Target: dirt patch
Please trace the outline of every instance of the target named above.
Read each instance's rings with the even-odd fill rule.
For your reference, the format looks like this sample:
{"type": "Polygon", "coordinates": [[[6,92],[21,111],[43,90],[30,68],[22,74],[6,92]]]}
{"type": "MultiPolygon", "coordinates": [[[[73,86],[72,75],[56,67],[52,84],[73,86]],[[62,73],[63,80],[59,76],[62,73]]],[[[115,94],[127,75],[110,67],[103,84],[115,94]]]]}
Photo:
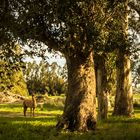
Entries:
{"type": "Polygon", "coordinates": [[[1,111],[0,113],[0,117],[8,117],[12,118],[17,117],[23,117],[23,113],[19,112],[14,113],[16,112],[12,113],[14,112],[9,112],[1,111]]]}

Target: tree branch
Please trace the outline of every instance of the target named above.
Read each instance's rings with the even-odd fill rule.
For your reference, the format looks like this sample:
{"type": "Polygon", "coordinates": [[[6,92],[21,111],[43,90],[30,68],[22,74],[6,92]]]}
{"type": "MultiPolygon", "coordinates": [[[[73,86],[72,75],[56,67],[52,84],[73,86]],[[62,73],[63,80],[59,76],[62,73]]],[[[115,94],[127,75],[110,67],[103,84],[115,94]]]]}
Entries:
{"type": "Polygon", "coordinates": [[[59,51],[63,53],[62,47],[60,42],[58,40],[57,43],[55,39],[53,39],[51,32],[51,31],[46,30],[45,33],[45,42],[44,42],[49,48],[54,50],[55,51],[59,51]]]}

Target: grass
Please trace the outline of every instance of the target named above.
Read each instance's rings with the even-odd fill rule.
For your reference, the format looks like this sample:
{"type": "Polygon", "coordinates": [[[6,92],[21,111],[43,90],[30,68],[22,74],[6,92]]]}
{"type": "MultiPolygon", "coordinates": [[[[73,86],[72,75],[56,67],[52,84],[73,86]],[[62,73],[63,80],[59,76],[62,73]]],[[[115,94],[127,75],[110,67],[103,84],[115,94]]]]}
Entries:
{"type": "Polygon", "coordinates": [[[140,93],[138,94],[134,94],[134,98],[136,99],[140,99],[140,93]]]}
{"type": "Polygon", "coordinates": [[[132,140],[139,140],[140,138],[140,109],[139,107],[135,108],[135,117],[133,118],[117,117],[113,117],[110,115],[111,111],[110,111],[108,119],[103,121],[98,121],[98,129],[95,131],[91,131],[83,133],[78,132],[74,132],[64,131],[58,132],[55,128],[55,126],[57,122],[58,116],[62,115],[62,111],[63,107],[62,104],[53,104],[49,103],[44,106],[43,110],[40,110],[39,106],[38,108],[37,108],[35,117],[29,117],[29,112],[27,118],[23,117],[22,106],[21,104],[0,104],[0,140],[80,140],[132,140]]]}

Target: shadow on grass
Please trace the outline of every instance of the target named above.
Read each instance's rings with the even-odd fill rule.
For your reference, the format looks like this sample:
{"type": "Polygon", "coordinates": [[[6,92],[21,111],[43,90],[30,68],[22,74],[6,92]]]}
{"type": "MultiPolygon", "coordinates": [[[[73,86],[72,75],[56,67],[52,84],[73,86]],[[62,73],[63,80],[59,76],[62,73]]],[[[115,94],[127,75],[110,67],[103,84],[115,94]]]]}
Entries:
{"type": "MultiPolygon", "coordinates": [[[[16,113],[14,111],[13,113],[13,117],[11,117],[11,112],[2,112],[0,114],[2,113],[6,114],[7,113],[7,117],[0,117],[0,140],[32,140],[30,139],[37,140],[139,140],[140,136],[140,119],[138,118],[113,117],[111,116],[106,120],[98,123],[98,128],[100,128],[96,131],[84,132],[86,133],[74,132],[62,131],[60,132],[55,129],[55,126],[57,122],[57,114],[54,113],[48,114],[43,115],[37,114],[39,116],[31,117],[23,117],[23,115],[20,111],[19,116],[14,114],[16,113]]],[[[50,111],[62,109],[61,106],[57,107],[55,105],[45,104],[47,105],[43,107],[50,111]]],[[[136,108],[135,110],[137,114],[138,113],[140,112],[140,108],[136,108]]],[[[7,105],[3,105],[2,107],[7,107],[7,105]]],[[[15,105],[15,106],[20,107],[19,105],[15,105]]]]}
{"type": "MultiPolygon", "coordinates": [[[[111,115],[107,120],[100,122],[98,122],[98,130],[93,132],[84,132],[86,133],[74,132],[63,131],[59,132],[55,128],[57,121],[57,114],[53,113],[49,114],[42,114],[44,115],[36,114],[39,116],[31,117],[27,116],[26,119],[21,112],[17,115],[17,112],[13,112],[13,117],[11,117],[11,112],[2,112],[4,113],[4,115],[7,113],[7,117],[0,117],[0,140],[32,140],[30,139],[37,140],[88,140],[117,140],[139,140],[140,136],[140,119],[138,118],[113,117],[111,115]]],[[[44,109],[50,109],[50,113],[52,110],[56,110],[55,106],[46,105],[44,109]]],[[[136,111],[139,111],[139,108],[137,108],[136,111]]]]}
{"type": "Polygon", "coordinates": [[[134,107],[134,113],[140,113],[140,105],[139,107],[137,106],[138,107],[134,107]]]}
{"type": "Polygon", "coordinates": [[[0,113],[0,118],[7,118],[5,117],[10,118],[24,118],[28,120],[30,118],[35,118],[33,119],[37,118],[35,119],[42,117],[42,118],[47,117],[57,117],[61,115],[59,114],[53,113],[49,114],[51,113],[35,113],[35,117],[30,116],[29,112],[25,118],[23,114],[24,113],[18,112],[12,112],[14,113],[10,112],[2,111],[0,113]]]}
{"type": "Polygon", "coordinates": [[[4,117],[0,118],[0,139],[3,140],[32,140],[30,139],[37,140],[37,139],[41,140],[49,138],[49,134],[50,136],[53,132],[53,135],[56,135],[57,131],[56,132],[54,125],[55,127],[56,121],[56,117],[36,118],[17,118],[19,117],[13,118],[2,118],[4,117]]]}
{"type": "Polygon", "coordinates": [[[47,103],[46,105],[45,103],[43,107],[49,111],[56,110],[63,110],[64,106],[62,105],[56,105],[47,103]]]}
{"type": "Polygon", "coordinates": [[[22,107],[22,104],[20,103],[16,104],[18,103],[7,103],[3,104],[0,104],[0,108],[9,108],[18,107],[22,107]]]}
{"type": "Polygon", "coordinates": [[[55,126],[57,122],[55,115],[54,117],[48,117],[42,118],[44,117],[34,118],[0,118],[0,139],[3,140],[50,140],[97,140],[123,140],[138,140],[139,137],[140,139],[140,128],[139,126],[135,127],[137,126],[130,127],[128,123],[128,126],[126,127],[125,128],[123,124],[119,125],[110,124],[106,125],[106,123],[103,123],[99,125],[99,130],[95,131],[92,131],[83,133],[79,132],[57,131],[55,128],[55,126]]]}
{"type": "Polygon", "coordinates": [[[120,117],[115,117],[111,116],[109,119],[102,121],[105,123],[109,123],[113,124],[118,123],[123,123],[124,124],[125,123],[129,124],[133,123],[131,124],[135,123],[140,124],[140,118],[134,118],[120,117]]]}
{"type": "Polygon", "coordinates": [[[136,123],[140,124],[140,107],[134,107],[134,115],[131,119],[131,116],[130,118],[128,117],[120,116],[116,117],[118,116],[112,116],[113,109],[108,111],[109,116],[108,119],[107,119],[102,122],[109,123],[136,123]]]}

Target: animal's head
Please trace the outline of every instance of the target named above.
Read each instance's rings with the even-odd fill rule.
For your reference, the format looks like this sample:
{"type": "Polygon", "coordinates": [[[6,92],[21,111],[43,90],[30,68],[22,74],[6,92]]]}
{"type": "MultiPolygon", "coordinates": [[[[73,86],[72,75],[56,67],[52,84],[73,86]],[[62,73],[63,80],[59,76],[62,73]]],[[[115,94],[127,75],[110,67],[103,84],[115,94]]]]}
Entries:
{"type": "Polygon", "coordinates": [[[32,97],[35,97],[35,95],[36,94],[32,93],[32,97]]]}

